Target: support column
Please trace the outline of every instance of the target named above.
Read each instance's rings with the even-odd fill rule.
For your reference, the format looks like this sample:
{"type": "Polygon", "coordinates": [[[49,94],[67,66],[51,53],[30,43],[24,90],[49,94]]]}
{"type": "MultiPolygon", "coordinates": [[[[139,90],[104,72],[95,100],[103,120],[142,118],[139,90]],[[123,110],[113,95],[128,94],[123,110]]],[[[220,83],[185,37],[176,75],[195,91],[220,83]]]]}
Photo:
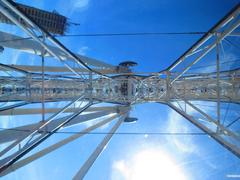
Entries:
{"type": "MultiPolygon", "coordinates": [[[[217,121],[219,125],[221,122],[220,106],[220,91],[221,93],[220,84],[220,56],[219,41],[218,33],[216,33],[216,79],[217,83],[216,81],[217,87],[217,121]]],[[[219,130],[219,128],[217,128],[217,133],[219,130]]]]}
{"type": "Polygon", "coordinates": [[[77,173],[74,177],[73,180],[82,180],[86,174],[97,158],[104,149],[106,146],[108,142],[109,142],[113,135],[119,127],[126,117],[126,114],[122,116],[111,129],[108,134],[104,137],[103,141],[99,144],[95,150],[90,156],[77,173]]]}

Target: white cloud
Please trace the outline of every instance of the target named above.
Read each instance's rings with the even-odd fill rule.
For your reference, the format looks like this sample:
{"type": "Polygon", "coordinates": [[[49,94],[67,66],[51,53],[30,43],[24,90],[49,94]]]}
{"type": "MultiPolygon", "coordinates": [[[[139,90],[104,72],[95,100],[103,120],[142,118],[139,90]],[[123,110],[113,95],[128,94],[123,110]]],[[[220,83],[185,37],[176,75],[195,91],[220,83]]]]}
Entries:
{"type": "Polygon", "coordinates": [[[82,55],[86,55],[86,54],[89,49],[89,47],[87,46],[83,46],[78,50],[78,54],[82,55]]]}
{"type": "Polygon", "coordinates": [[[58,3],[56,8],[60,13],[61,11],[61,14],[66,16],[67,17],[71,19],[73,18],[73,14],[76,12],[79,13],[84,11],[88,9],[89,8],[90,0],[70,0],[68,1],[63,1],[62,3],[58,3]]]}
{"type": "MultiPolygon", "coordinates": [[[[191,155],[198,156],[199,160],[200,161],[204,162],[212,169],[217,169],[219,165],[215,163],[215,159],[218,155],[220,158],[221,154],[209,154],[209,151],[208,151],[196,142],[196,139],[192,136],[169,136],[169,141],[172,146],[173,144],[173,148],[176,149],[181,153],[190,157],[191,155]]],[[[191,127],[190,123],[186,123],[182,122],[187,120],[177,113],[171,109],[169,112],[168,117],[167,132],[181,132],[186,133],[195,131],[191,127]]],[[[197,101],[192,104],[198,104],[195,106],[199,108],[203,111],[212,117],[216,114],[214,108],[212,107],[216,107],[216,102],[208,102],[206,107],[206,102],[202,101],[197,101]]],[[[198,113],[194,110],[188,106],[187,105],[188,113],[188,114],[192,116],[196,116],[198,113]]],[[[207,122],[204,118],[200,121],[204,121],[206,126],[211,127],[210,124],[206,123],[207,122]]],[[[191,161],[188,161],[184,163],[183,162],[182,166],[185,164],[191,163],[191,161]]],[[[206,140],[209,136],[205,136],[206,140]]]]}
{"type": "MultiPolygon", "coordinates": [[[[168,124],[166,128],[167,130],[165,131],[170,132],[175,132],[188,133],[190,130],[188,126],[184,123],[183,124],[184,119],[182,116],[173,110],[172,109],[169,111],[168,118],[168,124]]],[[[171,136],[169,137],[171,141],[176,147],[180,152],[187,153],[193,153],[197,148],[191,136],[171,136]]]]}
{"type": "Polygon", "coordinates": [[[89,6],[89,2],[91,1],[88,0],[71,0],[70,3],[70,8],[68,12],[67,11],[68,17],[72,15],[74,12],[79,11],[77,12],[87,10],[89,6]]]}
{"type": "Polygon", "coordinates": [[[9,116],[1,116],[0,126],[3,128],[8,128],[9,126],[9,121],[10,123],[9,116]]]}
{"type": "MultiPolygon", "coordinates": [[[[191,127],[190,123],[184,123],[184,121],[188,121],[186,119],[172,109],[170,109],[168,115],[168,119],[166,129],[167,132],[176,132],[187,133],[195,131],[191,127]]],[[[169,136],[169,141],[172,142],[175,147],[181,152],[186,153],[192,153],[199,154],[199,146],[194,142],[193,137],[194,136],[169,136]]],[[[207,103],[208,105],[206,106],[206,102],[202,101],[196,101],[193,103],[192,101],[192,104],[196,104],[195,106],[199,108],[213,118],[216,113],[212,107],[216,106],[216,102],[209,102],[207,103]]],[[[187,114],[188,114],[195,117],[201,113],[198,113],[198,112],[188,105],[187,106],[187,114]]],[[[206,119],[202,115],[202,119],[198,118],[199,121],[204,121],[206,126],[208,126],[208,128],[211,128],[210,124],[206,124],[206,119]]],[[[184,103],[179,102],[179,105],[184,106],[184,103]]],[[[203,149],[201,149],[201,154],[203,151],[203,149]]],[[[216,126],[212,126],[213,129],[216,126]]],[[[177,103],[175,105],[178,107],[177,103]]]]}
{"type": "Polygon", "coordinates": [[[11,64],[17,64],[18,61],[21,54],[21,51],[18,51],[14,53],[12,59],[11,64]]]}
{"type": "Polygon", "coordinates": [[[81,9],[88,7],[89,3],[89,0],[72,0],[72,3],[74,4],[72,4],[74,8],[81,9]]]}

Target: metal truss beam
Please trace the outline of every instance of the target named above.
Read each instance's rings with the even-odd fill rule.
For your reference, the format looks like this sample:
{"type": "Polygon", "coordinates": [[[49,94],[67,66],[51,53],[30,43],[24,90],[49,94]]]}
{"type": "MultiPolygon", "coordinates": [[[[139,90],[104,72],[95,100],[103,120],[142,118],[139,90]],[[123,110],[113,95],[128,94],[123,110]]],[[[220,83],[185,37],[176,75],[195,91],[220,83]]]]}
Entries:
{"type": "MultiPolygon", "coordinates": [[[[68,108],[78,101],[84,97],[82,96],[81,96],[79,97],[65,106],[65,107],[61,109],[57,112],[51,116],[45,121],[40,123],[39,125],[39,123],[32,127],[32,125],[30,131],[25,132],[22,136],[20,136],[16,137],[16,141],[15,141],[5,148],[0,152],[0,157],[2,156],[18,145],[26,139],[30,137],[33,137],[39,133],[42,129],[46,127],[50,128],[50,126],[51,125],[52,125],[51,128],[52,129],[62,123],[60,120],[60,123],[57,123],[57,121],[52,121],[68,108]],[[49,125],[47,124],[51,124],[49,125]]],[[[64,119],[63,121],[70,117],[71,117],[71,115],[64,119]]],[[[1,165],[1,160],[0,162],[0,167],[1,165]]],[[[3,134],[5,133],[4,131],[3,134]]]]}
{"type": "MultiPolygon", "coordinates": [[[[0,31],[0,40],[1,38],[0,44],[1,46],[14,49],[19,50],[23,52],[39,55],[43,54],[42,53],[42,46],[37,42],[32,39],[28,39],[18,36],[8,33],[0,31]]],[[[75,54],[78,58],[82,59],[82,61],[86,64],[97,67],[97,68],[108,69],[115,69],[116,67],[114,66],[95,59],[77,54],[75,54]]],[[[71,59],[69,60],[73,60],[73,59],[58,48],[50,45],[47,45],[47,46],[50,50],[56,54],[64,60],[71,59]]],[[[46,57],[53,57],[52,55],[47,52],[43,55],[46,57]]],[[[86,69],[84,70],[89,72],[89,70],[86,69]]]]}
{"type": "MultiPolygon", "coordinates": [[[[0,144],[20,139],[26,137],[35,130],[37,129],[39,134],[41,134],[45,133],[45,130],[51,129],[64,121],[72,115],[69,115],[64,117],[56,119],[51,123],[49,125],[45,125],[44,128],[42,127],[43,123],[41,122],[36,123],[18,127],[13,128],[0,131],[0,137],[4,137],[5,138],[0,138],[0,144]]],[[[62,126],[63,129],[89,121],[94,120],[98,118],[103,118],[109,115],[109,114],[113,114],[118,113],[115,111],[97,111],[99,112],[87,113],[89,114],[80,115],[77,117],[73,119],[63,127],[62,126]]],[[[79,110],[81,109],[79,108],[74,111],[75,112],[79,110]]],[[[117,112],[121,112],[121,109],[120,111],[117,112]]]]}
{"type": "Polygon", "coordinates": [[[217,127],[218,130],[219,128],[219,132],[223,133],[225,135],[230,136],[234,138],[239,141],[240,141],[240,136],[237,134],[228,129],[222,125],[220,121],[216,120],[215,120],[210,116],[206,113],[197,107],[195,106],[191,103],[189,101],[183,100],[185,103],[198,112],[206,118],[207,118],[208,122],[212,123],[213,124],[217,127]]]}
{"type": "MultiPolygon", "coordinates": [[[[40,38],[31,30],[26,27],[26,25],[23,25],[20,21],[19,23],[19,18],[16,18],[16,15],[22,17],[26,24],[28,24],[27,26],[35,25],[31,22],[31,21],[12,5],[11,4],[9,1],[2,0],[3,5],[0,5],[0,9],[1,13],[5,15],[7,17],[15,24],[18,26],[26,33],[30,36],[37,42],[41,45],[41,54],[43,50],[48,52],[50,54],[57,59],[59,59],[68,69],[81,78],[81,75],[73,70],[69,65],[64,62],[62,58],[52,51],[48,46],[45,41],[45,38],[40,38]],[[6,6],[11,9],[8,9],[8,10],[4,7],[4,5],[6,6]],[[12,10],[12,12],[8,11],[11,10],[12,10]],[[12,13],[16,13],[15,15],[12,13]],[[29,25],[30,24],[32,25],[29,25]]],[[[31,27],[34,29],[39,29],[37,25],[33,26],[35,27],[31,27]]],[[[44,34],[44,37],[48,36],[46,35],[48,34],[44,34]]],[[[41,31],[40,31],[40,32],[44,33],[41,31]]]]}
{"type": "Polygon", "coordinates": [[[17,162],[10,166],[10,167],[0,174],[0,177],[4,176],[34,161],[62,147],[63,146],[68,144],[75,140],[76,140],[81,137],[88,134],[90,132],[110,122],[121,115],[121,112],[120,114],[116,114],[91,126],[79,132],[54,144],[43,149],[24,159],[17,162]]]}
{"type": "MultiPolygon", "coordinates": [[[[41,66],[37,66],[21,65],[12,65],[11,67],[17,68],[25,71],[37,72],[41,72],[42,70],[41,71],[41,66]]],[[[59,72],[61,73],[64,72],[62,73],[70,72],[70,70],[68,68],[64,67],[49,66],[45,66],[45,68],[44,66],[45,72],[57,72],[55,73],[59,72]]],[[[118,73],[117,69],[116,67],[112,67],[114,68],[94,69],[97,70],[102,73],[105,74],[114,74],[118,73]]],[[[89,71],[83,68],[73,68],[76,72],[87,73],[89,73],[89,71]]]]}
{"type": "MultiPolygon", "coordinates": [[[[219,132],[223,133],[225,135],[230,136],[234,138],[239,141],[240,141],[240,136],[237,134],[233,132],[229,129],[223,125],[221,123],[218,116],[218,112],[217,115],[217,120],[216,120],[209,115],[205,112],[199,108],[197,107],[187,100],[178,96],[177,92],[175,90],[175,93],[174,93],[177,99],[176,102],[178,103],[179,100],[185,103],[185,108],[186,110],[186,105],[187,105],[199,113],[206,118],[208,122],[212,123],[213,126],[214,124],[217,128],[216,129],[220,130],[219,132]]],[[[216,101],[217,105],[216,108],[217,106],[217,112],[221,110],[220,109],[219,103],[220,102],[216,101]]],[[[183,110],[180,104],[178,104],[181,110],[183,110]]]]}
{"type": "Polygon", "coordinates": [[[204,132],[206,133],[220,144],[227,149],[237,156],[239,159],[240,157],[240,147],[237,146],[229,142],[221,136],[222,135],[213,131],[209,128],[199,122],[191,116],[182,110],[171,103],[167,103],[167,105],[180,114],[190,122],[200,129],[204,132]]]}
{"type": "Polygon", "coordinates": [[[239,5],[226,16],[166,70],[149,77],[143,77],[131,72],[126,74],[120,70],[121,66],[117,67],[90,58],[75,54],[68,49],[53,36],[31,20],[28,16],[16,8],[14,2],[7,0],[0,0],[0,11],[31,37],[24,38],[0,31],[0,45],[6,47],[42,56],[42,66],[14,65],[6,65],[0,64],[0,68],[3,74],[16,71],[26,75],[24,78],[0,76],[0,85],[1,101],[20,101],[15,104],[0,108],[0,115],[9,115],[13,116],[24,115],[43,114],[40,122],[3,130],[0,133],[0,144],[11,143],[0,152],[0,176],[3,176],[28,164],[79,138],[93,130],[115,119],[119,118],[89,157],[74,177],[74,179],[82,179],[99,156],[129,113],[131,105],[144,102],[161,102],[165,103],[230,151],[240,158],[240,146],[236,142],[240,141],[239,135],[231,130],[230,126],[238,121],[239,117],[227,125],[221,124],[220,113],[220,105],[222,101],[239,103],[240,70],[221,72],[219,65],[219,43],[228,36],[239,36],[234,30],[240,26],[240,9],[239,5]],[[92,126],[41,150],[24,159],[23,157],[59,130],[95,119],[101,120],[92,126]],[[215,47],[217,51],[217,72],[211,73],[186,73],[190,68],[214,49],[215,47]],[[212,118],[209,114],[192,104],[193,100],[210,101],[217,101],[217,119],[212,118]],[[66,67],[53,67],[45,66],[43,57],[54,57],[61,61],[66,67]],[[47,108],[44,103],[51,100],[54,102],[59,101],[72,101],[62,108],[47,108]],[[94,101],[125,105],[127,106],[101,107],[91,107],[94,101]],[[187,113],[187,105],[207,121],[201,122],[192,115],[187,113]],[[32,102],[40,102],[43,108],[16,108],[32,102]],[[186,62],[189,57],[193,57],[183,70],[175,71],[182,62],[186,62]],[[70,66],[69,61],[77,63],[77,68],[70,66]],[[104,74],[113,74],[115,73],[120,75],[110,77],[104,74]],[[185,102],[185,110],[178,101],[185,102]],[[178,102],[178,106],[172,102],[178,102]],[[45,119],[47,112],[49,117],[45,119]],[[73,77],[73,73],[78,75],[73,77]]]}
{"type": "MultiPolygon", "coordinates": [[[[186,57],[187,57],[193,53],[208,40],[212,37],[215,36],[215,32],[216,33],[224,26],[225,26],[238,16],[239,16],[240,10],[240,4],[239,4],[234,8],[221,20],[213,27],[201,38],[193,45],[181,56],[171,65],[167,68],[168,71],[172,71],[175,67],[186,59],[186,57]]],[[[230,35],[233,30],[238,26],[239,26],[239,20],[237,23],[232,26],[229,30],[221,34],[221,38],[218,40],[223,39],[228,35],[230,35]]],[[[215,46],[214,44],[211,46],[215,46]]]]}
{"type": "MultiPolygon", "coordinates": [[[[238,21],[234,23],[231,27],[226,30],[218,36],[217,41],[216,41],[207,47],[206,50],[203,51],[202,54],[201,54],[187,66],[186,66],[180,74],[172,80],[171,79],[171,84],[175,82],[178,79],[186,72],[195,64],[199,61],[205,56],[213,49],[216,47],[219,42],[220,41],[221,41],[226,37],[240,25],[240,20],[238,20],[238,21]]],[[[184,58],[178,61],[178,64],[182,62],[183,62],[186,57],[184,57],[184,58]]],[[[238,11],[236,12],[240,13],[240,8],[236,10],[238,11]]],[[[170,68],[170,70],[173,70],[173,68],[170,68]]],[[[198,48],[200,46],[199,44],[198,48]]],[[[208,38],[210,38],[209,36],[208,38]]]]}
{"type": "Polygon", "coordinates": [[[17,102],[17,103],[10,105],[5,106],[0,108],[0,112],[5,112],[3,111],[11,110],[15,108],[23,106],[29,104],[29,102],[17,102]]]}
{"type": "Polygon", "coordinates": [[[76,117],[85,110],[93,104],[90,102],[82,107],[81,110],[73,114],[63,122],[52,129],[51,128],[48,132],[41,135],[36,138],[30,142],[29,142],[23,147],[19,150],[11,155],[5,158],[0,161],[0,173],[4,171],[13,164],[21,158],[30,151],[36,147],[43,142],[57,131],[68,123],[73,119],[76,117]]]}
{"type": "Polygon", "coordinates": [[[4,64],[0,63],[0,68],[4,68],[1,70],[6,71],[10,71],[8,70],[13,71],[19,72],[25,75],[28,75],[30,73],[26,70],[24,70],[20,68],[9,65],[4,64]]]}
{"type": "Polygon", "coordinates": [[[0,7],[0,11],[14,23],[18,26],[24,31],[31,37],[41,45],[44,49],[45,50],[53,56],[62,61],[64,65],[69,68],[72,72],[78,75],[80,74],[71,69],[72,68],[65,63],[63,61],[59,56],[49,49],[48,45],[45,43],[45,39],[47,39],[65,54],[75,61],[76,63],[92,72],[93,72],[102,76],[106,78],[110,78],[108,76],[104,75],[97,71],[95,71],[86,64],[78,57],[72,52],[68,49],[54,37],[51,34],[40,27],[35,23],[24,13],[20,10],[16,8],[16,4],[14,2],[7,0],[3,0],[1,1],[2,5],[0,7]],[[35,33],[27,28],[25,27],[30,27],[36,31],[37,29],[42,35],[43,39],[39,38],[35,33]],[[20,17],[23,22],[25,23],[19,22],[17,18],[15,18],[14,14],[19,17],[20,17]],[[8,10],[5,9],[4,6],[8,8],[8,10]]]}
{"type": "MultiPolygon", "coordinates": [[[[16,108],[18,109],[13,109],[7,110],[0,112],[0,115],[4,116],[8,116],[10,115],[14,116],[19,115],[28,115],[41,114],[42,110],[41,108],[16,108]]],[[[126,106],[107,106],[105,107],[92,107],[88,108],[85,112],[94,112],[101,111],[116,112],[120,110],[120,111],[126,109],[126,106]]],[[[45,108],[45,113],[55,113],[59,111],[61,109],[59,108],[45,108]]],[[[78,108],[68,108],[62,113],[66,113],[73,112],[78,108]]]]}

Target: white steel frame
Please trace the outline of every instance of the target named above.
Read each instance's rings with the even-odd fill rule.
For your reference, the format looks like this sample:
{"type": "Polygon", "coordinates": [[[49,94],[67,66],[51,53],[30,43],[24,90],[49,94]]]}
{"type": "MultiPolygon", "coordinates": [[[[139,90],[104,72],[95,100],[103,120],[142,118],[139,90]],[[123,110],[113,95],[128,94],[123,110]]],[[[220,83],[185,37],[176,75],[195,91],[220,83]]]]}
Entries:
{"type": "MultiPolygon", "coordinates": [[[[42,66],[25,66],[0,64],[2,71],[6,73],[10,71],[23,74],[22,80],[28,87],[37,86],[37,82],[41,85],[42,95],[40,100],[36,102],[31,99],[8,104],[0,108],[0,115],[25,115],[42,114],[42,121],[36,123],[0,131],[0,143],[13,142],[0,152],[0,176],[4,176],[36,160],[106,124],[112,122],[115,118],[117,120],[110,130],[76,174],[73,179],[82,179],[120,126],[128,116],[132,105],[143,102],[158,102],[166,104],[210,136],[219,143],[240,158],[240,135],[229,128],[230,125],[223,124],[221,121],[221,113],[220,108],[222,101],[226,101],[240,104],[240,100],[233,95],[231,100],[223,99],[221,95],[221,84],[240,85],[239,81],[226,80],[221,77],[235,74],[240,75],[239,70],[225,72],[221,72],[219,66],[219,44],[228,36],[233,36],[238,37],[240,33],[234,32],[240,25],[240,7],[239,5],[225,17],[176,61],[170,67],[165,70],[145,78],[141,78],[132,73],[125,76],[123,72],[119,71],[118,67],[110,65],[100,61],[74,54],[50,34],[37,25],[22,12],[15,7],[14,2],[7,0],[0,0],[0,11],[27,34],[32,38],[21,40],[21,47],[18,43],[7,40],[16,39],[21,39],[21,37],[3,32],[0,32],[0,36],[5,42],[0,43],[2,46],[36,54],[42,56],[42,66]],[[47,82],[52,82],[59,83],[53,79],[65,79],[71,82],[77,81],[85,85],[83,94],[69,100],[68,104],[61,108],[46,108],[45,104],[47,95],[45,89],[47,82]],[[214,100],[217,104],[217,118],[215,119],[192,103],[187,97],[187,89],[186,84],[196,81],[196,76],[200,82],[207,77],[212,77],[211,81],[215,81],[216,87],[216,97],[211,99],[200,97],[205,100],[214,100]],[[64,139],[33,154],[28,157],[23,157],[29,152],[59,130],[70,126],[80,124],[97,118],[102,118],[102,120],[76,134],[64,139]],[[201,60],[216,47],[216,55],[217,73],[188,75],[187,72],[192,66],[201,60]],[[109,91],[113,86],[121,84],[122,90],[124,82],[127,88],[126,92],[127,96],[113,94],[109,93],[109,97],[102,97],[95,92],[99,89],[107,89],[104,91],[109,91]],[[48,57],[55,57],[67,67],[47,67],[44,58],[48,57]],[[210,123],[211,127],[202,122],[195,116],[188,113],[187,108],[192,108],[203,117],[205,122],[210,123]],[[92,106],[100,102],[110,102],[121,105],[106,107],[102,107],[92,106]],[[26,105],[39,102],[43,104],[41,108],[18,108],[26,105]],[[176,70],[178,67],[192,57],[195,57],[180,71],[176,70]],[[68,59],[78,64],[78,67],[72,67],[66,63],[68,59]],[[130,95],[135,86],[142,91],[130,95]],[[184,95],[180,94],[179,85],[184,86],[184,95]],[[52,113],[51,117],[45,118],[46,113],[52,113]],[[109,76],[105,74],[116,74],[120,77],[109,76]],[[69,73],[61,75],[61,72],[69,73]],[[51,72],[49,75],[45,72],[51,72]],[[39,80],[34,82],[35,78],[39,80]]],[[[7,81],[12,82],[12,77],[5,77],[7,81]]],[[[19,76],[14,79],[20,79],[19,76]]],[[[53,102],[58,100],[54,98],[53,102]]]]}

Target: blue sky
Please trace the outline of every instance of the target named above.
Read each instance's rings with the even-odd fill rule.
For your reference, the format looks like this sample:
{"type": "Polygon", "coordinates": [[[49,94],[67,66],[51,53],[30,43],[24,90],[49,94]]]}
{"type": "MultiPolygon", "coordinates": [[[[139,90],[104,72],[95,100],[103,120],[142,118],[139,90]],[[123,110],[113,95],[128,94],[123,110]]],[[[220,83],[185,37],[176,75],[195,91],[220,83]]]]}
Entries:
{"type": "MultiPolygon", "coordinates": [[[[19,0],[19,2],[51,11],[55,9],[60,13],[68,17],[71,21],[80,23],[80,26],[70,26],[68,34],[87,33],[114,33],[149,32],[170,32],[207,31],[231,9],[240,1],[238,0],[195,0],[191,1],[187,0],[132,0],[128,1],[114,0],[95,1],[91,0],[72,0],[66,1],[62,0],[56,1],[39,1],[19,0]]],[[[90,170],[86,177],[87,180],[106,180],[110,179],[115,180],[122,180],[127,179],[130,170],[134,164],[134,157],[141,152],[150,151],[163,152],[174,164],[178,166],[185,179],[207,180],[212,179],[232,179],[226,176],[230,174],[240,174],[240,160],[233,155],[207,136],[168,136],[146,135],[116,135],[112,139],[108,146],[104,151],[90,170]]],[[[98,59],[116,65],[122,61],[127,60],[135,60],[139,65],[134,69],[137,71],[156,72],[166,68],[173,62],[198,39],[201,35],[182,35],[174,36],[129,36],[107,37],[89,37],[59,38],[68,48],[75,52],[98,59]]],[[[103,136],[97,135],[89,135],[89,136],[72,143],[33,163],[3,178],[4,179],[70,179],[77,171],[86,158],[103,136]]],[[[155,103],[149,104],[142,104],[134,106],[131,114],[139,119],[137,123],[133,124],[123,124],[118,131],[121,132],[167,132],[171,131],[184,132],[198,132],[200,131],[172,110],[163,105],[155,103]]],[[[42,147],[53,142],[65,135],[55,135],[48,140],[42,147]]],[[[106,131],[112,126],[108,126],[103,130],[106,131]]],[[[29,63],[35,63],[33,58],[29,63]]],[[[22,60],[18,63],[27,63],[22,60]]],[[[19,58],[22,56],[13,56],[19,58]]],[[[161,173],[161,167],[158,172],[161,173]]]]}

